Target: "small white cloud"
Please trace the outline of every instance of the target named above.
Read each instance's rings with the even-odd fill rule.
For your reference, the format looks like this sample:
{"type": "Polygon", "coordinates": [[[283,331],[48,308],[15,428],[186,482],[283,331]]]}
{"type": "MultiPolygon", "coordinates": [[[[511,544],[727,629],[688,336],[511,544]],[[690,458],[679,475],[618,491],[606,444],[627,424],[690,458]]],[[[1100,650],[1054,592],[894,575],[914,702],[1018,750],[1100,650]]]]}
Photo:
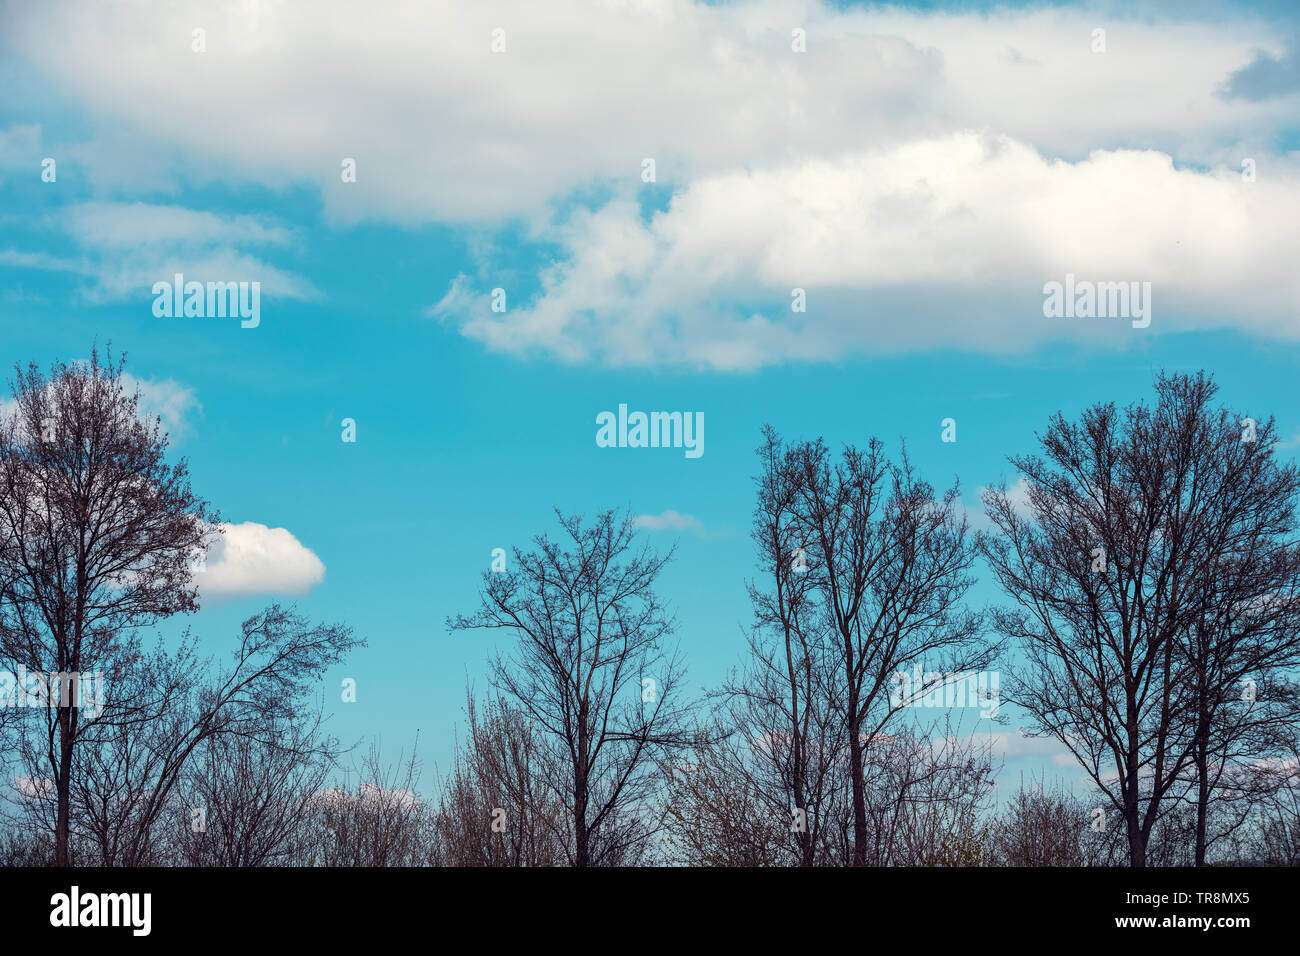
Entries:
{"type": "Polygon", "coordinates": [[[0,266],[7,266],[22,269],[35,269],[45,271],[87,273],[91,271],[92,265],[88,260],[75,260],[54,256],[44,253],[36,253],[24,252],[12,249],[0,250],[0,266]]]}
{"type": "MultiPolygon", "coordinates": [[[[1022,516],[1027,516],[1029,512],[1029,483],[1027,477],[1021,476],[1014,485],[1008,488],[1007,494],[1014,510],[1022,516]]],[[[964,506],[971,527],[980,531],[989,531],[994,527],[983,505],[983,494],[992,487],[986,486],[980,489],[977,503],[973,506],[968,507],[964,506]]]]}
{"type": "Polygon", "coordinates": [[[1004,759],[1025,758],[1037,758],[1050,761],[1053,766],[1068,767],[1077,766],[1077,762],[1066,746],[1054,737],[1038,736],[1030,736],[1020,731],[972,735],[972,740],[989,743],[994,754],[1004,759]]]}
{"type": "Polygon", "coordinates": [[[418,805],[420,799],[413,791],[405,788],[389,789],[375,784],[363,783],[360,789],[360,799],[362,803],[378,804],[395,809],[410,809],[418,805]]]}
{"type": "Polygon", "coordinates": [[[379,811],[384,809],[399,810],[410,810],[420,805],[420,799],[414,791],[403,788],[392,789],[369,783],[362,783],[358,793],[339,788],[326,788],[318,791],[308,798],[309,804],[316,808],[343,811],[355,806],[372,809],[379,811]]]}
{"type": "Polygon", "coordinates": [[[11,782],[11,788],[19,801],[24,803],[35,802],[43,799],[52,798],[55,794],[56,786],[55,781],[51,778],[22,776],[13,778],[11,782]]]}
{"type": "Polygon", "coordinates": [[[171,379],[156,381],[137,378],[125,372],[121,378],[124,389],[128,395],[138,390],[140,397],[140,412],[148,419],[159,417],[172,437],[183,436],[190,431],[189,415],[202,409],[195,396],[194,390],[171,379]]]}
{"type": "Polygon", "coordinates": [[[270,528],[254,521],[240,524],[222,524],[223,535],[215,538],[208,552],[205,569],[196,576],[202,598],[213,600],[227,600],[256,595],[280,594],[303,595],[324,579],[325,566],[317,556],[285,528],[270,528]]]}
{"type": "Polygon", "coordinates": [[[637,528],[648,531],[690,531],[701,535],[705,532],[702,523],[693,516],[681,514],[674,510],[668,509],[657,515],[644,514],[635,516],[633,522],[637,528]]]}
{"type": "Polygon", "coordinates": [[[1027,514],[1030,506],[1029,497],[1030,486],[1027,477],[1021,476],[1013,487],[1008,491],[1008,497],[1013,507],[1018,513],[1027,514]]]}
{"type": "Polygon", "coordinates": [[[470,306],[474,296],[469,279],[464,273],[459,273],[450,284],[447,293],[435,304],[427,308],[424,313],[426,317],[442,319],[448,317],[454,317],[465,312],[470,306]]]}

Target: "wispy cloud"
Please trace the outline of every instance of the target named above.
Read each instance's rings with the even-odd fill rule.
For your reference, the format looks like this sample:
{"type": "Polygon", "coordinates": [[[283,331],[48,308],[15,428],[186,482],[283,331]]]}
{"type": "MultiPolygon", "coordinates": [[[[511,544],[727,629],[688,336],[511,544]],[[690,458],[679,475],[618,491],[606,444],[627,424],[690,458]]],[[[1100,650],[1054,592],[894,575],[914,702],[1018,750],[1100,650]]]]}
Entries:
{"type": "Polygon", "coordinates": [[[192,415],[202,412],[202,406],[198,401],[194,389],[172,379],[160,380],[140,379],[128,373],[123,373],[122,384],[128,394],[138,391],[140,398],[139,411],[148,418],[158,417],[173,438],[181,438],[192,431],[192,415]]]}
{"type": "Polygon", "coordinates": [[[994,755],[1003,759],[1032,758],[1049,761],[1051,765],[1059,767],[1078,767],[1078,762],[1061,741],[1053,737],[1031,736],[1021,729],[1008,732],[980,733],[972,734],[970,739],[974,742],[989,744],[994,755]]]}
{"type": "Polygon", "coordinates": [[[309,279],[270,264],[262,255],[249,252],[250,247],[286,247],[294,241],[294,233],[284,226],[248,215],[224,215],[177,206],[141,203],[91,202],[72,205],[49,216],[49,224],[75,241],[82,255],[72,257],[10,249],[0,250],[0,265],[48,271],[72,272],[91,280],[83,291],[91,301],[122,301],[134,297],[147,298],[154,282],[171,280],[176,272],[200,281],[259,281],[265,295],[310,301],[321,294],[309,279]]]}
{"type": "Polygon", "coordinates": [[[662,531],[688,531],[702,536],[705,530],[703,524],[693,516],[681,514],[675,510],[669,509],[656,515],[648,514],[636,515],[633,520],[634,525],[640,529],[651,532],[662,531]]]}

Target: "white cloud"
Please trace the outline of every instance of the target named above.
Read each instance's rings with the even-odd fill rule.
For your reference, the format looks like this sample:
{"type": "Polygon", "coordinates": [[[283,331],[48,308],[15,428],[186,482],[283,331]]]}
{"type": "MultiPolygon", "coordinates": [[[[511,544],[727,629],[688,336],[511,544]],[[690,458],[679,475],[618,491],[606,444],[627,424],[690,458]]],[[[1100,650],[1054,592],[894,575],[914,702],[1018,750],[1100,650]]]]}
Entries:
{"type": "Polygon", "coordinates": [[[128,395],[138,390],[140,397],[139,410],[148,418],[158,417],[173,438],[180,438],[191,431],[190,416],[196,412],[201,412],[202,407],[198,402],[193,388],[180,384],[173,379],[161,380],[139,379],[129,373],[122,373],[123,388],[128,395]]]}
{"type": "Polygon", "coordinates": [[[668,509],[657,515],[645,514],[635,516],[633,522],[636,527],[648,531],[661,531],[665,530],[680,531],[690,531],[701,535],[704,529],[702,523],[690,515],[683,515],[672,509],[668,509]]]}
{"type": "MultiPolygon", "coordinates": [[[[491,349],[618,365],[676,364],[726,369],[927,349],[1028,350],[1055,339],[1127,346],[1170,330],[1230,327],[1266,338],[1295,339],[1300,240],[1291,225],[1300,211],[1300,165],[1272,148],[1293,121],[1292,98],[1226,99],[1224,81],[1259,57],[1287,55],[1275,25],[1254,14],[1227,23],[1149,16],[1105,17],[1106,53],[1090,51],[1097,13],[1073,8],[941,14],[886,7],[840,9],[814,0],[748,0],[720,5],[681,0],[391,1],[381,18],[351,0],[211,6],[195,2],[53,3],[8,10],[9,46],[114,134],[77,152],[79,163],[111,167],[114,184],[131,188],[120,150],[147,142],[191,179],[317,189],[330,221],[465,222],[489,231],[516,217],[549,257],[535,297],[495,316],[468,278],[429,292],[433,310],[491,349]],[[1123,320],[1046,320],[1041,287],[1069,272],[1091,280],[1153,283],[1153,328],[1133,331],[1123,320]],[[672,205],[647,222],[642,214],[641,160],[652,156],[672,205]],[[1248,155],[1260,164],[1256,182],[1243,183],[1239,164],[1248,155]],[[340,183],[342,158],[357,159],[358,182],[340,183]],[[192,53],[189,32],[203,23],[208,52],[192,53]],[[807,53],[791,52],[792,26],[807,29],[807,53]],[[789,311],[793,287],[807,290],[808,312],[789,311]],[[567,210],[574,195],[602,197],[594,209],[567,210]],[[493,28],[505,29],[506,52],[489,51],[493,28]]],[[[188,235],[200,222],[156,207],[130,210],[137,224],[123,228],[112,210],[83,209],[76,223],[92,250],[99,295],[112,298],[170,271],[263,274],[287,295],[310,296],[309,285],[237,250],[284,240],[277,228],[240,217],[205,222],[206,245],[166,258],[160,243],[134,244],[158,228],[188,235]]],[[[167,178],[153,161],[140,170],[140,190],[167,178]]]]}
{"type": "Polygon", "coordinates": [[[55,797],[57,786],[53,778],[22,776],[11,777],[10,787],[17,800],[22,803],[34,803],[55,797]]]}
{"type": "Polygon", "coordinates": [[[990,744],[994,755],[1004,759],[1025,758],[1036,758],[1048,760],[1053,766],[1064,767],[1077,767],[1078,763],[1066,747],[1054,737],[1042,737],[1030,736],[1017,730],[1013,732],[1001,732],[971,735],[971,741],[990,744]]]}
{"type": "Polygon", "coordinates": [[[35,269],[46,271],[91,272],[92,267],[88,260],[75,260],[42,253],[32,253],[12,249],[0,250],[0,264],[25,269],[35,269]]]}
{"type": "Polygon", "coordinates": [[[224,535],[214,538],[208,553],[205,569],[196,576],[202,598],[217,600],[232,599],[255,595],[303,595],[324,579],[325,567],[319,558],[285,528],[270,528],[254,521],[238,524],[223,524],[224,535]]]}
{"type": "Polygon", "coordinates": [[[92,301],[119,301],[134,297],[149,303],[154,282],[171,281],[176,272],[198,281],[259,281],[265,295],[302,300],[314,299],[320,294],[308,279],[279,268],[246,251],[247,246],[285,246],[293,242],[293,234],[285,227],[247,215],[222,215],[170,205],[98,201],[72,205],[51,216],[51,224],[77,242],[83,254],[75,258],[8,249],[0,251],[0,265],[76,273],[92,280],[85,292],[92,301]]]}
{"type": "Polygon", "coordinates": [[[1097,14],[1078,9],[935,14],[893,8],[841,9],[809,0],[756,0],[718,5],[682,0],[554,0],[542,5],[529,0],[391,0],[382,18],[351,0],[213,6],[197,2],[54,2],[8,11],[10,45],[111,127],[122,125],[177,151],[197,175],[317,185],[332,215],[422,221],[434,218],[477,220],[535,213],[554,197],[595,181],[636,182],[642,157],[656,157],[661,177],[672,182],[805,156],[825,156],[969,127],[1003,132],[1056,154],[1080,157],[1099,145],[1151,146],[1202,161],[1217,158],[1225,143],[1252,136],[1261,145],[1290,118],[1286,102],[1228,102],[1218,95],[1224,80],[1264,51],[1284,52],[1274,27],[1259,17],[1229,23],[1107,17],[1108,51],[1096,55],[1089,49],[1097,14]],[[341,158],[357,158],[358,182],[339,183],[341,158]],[[196,23],[207,30],[207,52],[194,54],[189,40],[196,23]],[[807,29],[807,53],[791,52],[791,28],[807,29]],[[505,29],[506,52],[490,53],[491,30],[505,29]],[[167,109],[157,108],[158,89],[168,92],[167,109]]]}
{"type": "Polygon", "coordinates": [[[142,203],[87,202],[70,207],[66,212],[66,229],[85,244],[100,248],[131,248],[147,245],[174,245],[178,243],[270,243],[282,245],[290,241],[291,233],[286,229],[247,215],[224,216],[172,205],[157,205],[142,203]]]}
{"type": "Polygon", "coordinates": [[[317,791],[308,798],[311,805],[325,809],[344,810],[354,807],[372,807],[377,811],[382,809],[397,810],[410,810],[420,805],[420,799],[414,791],[404,788],[386,788],[376,784],[362,782],[357,793],[339,788],[327,788],[317,791]]]}
{"type": "Polygon", "coordinates": [[[420,803],[418,796],[414,791],[404,788],[386,788],[372,783],[362,783],[360,790],[360,800],[364,803],[375,803],[394,809],[412,809],[420,803]]]}
{"type": "Polygon", "coordinates": [[[460,283],[442,311],[459,313],[464,333],[499,351],[630,365],[673,363],[743,370],[790,359],[827,360],[850,354],[884,354],[944,347],[993,352],[1019,351],[1060,339],[1128,346],[1158,332],[1231,326],[1275,338],[1300,339],[1293,312],[1300,297],[1300,274],[1292,268],[1300,246],[1293,224],[1300,215],[1300,170],[1275,169],[1268,182],[1245,183],[1234,169],[1199,172],[1175,168],[1168,156],[1152,152],[1097,152],[1079,163],[1046,159],[1023,142],[969,132],[824,160],[804,160],[778,168],[732,172],[697,180],[647,223],[633,202],[612,202],[597,211],[577,213],[557,229],[567,254],[541,274],[541,291],[530,303],[496,314],[460,283]],[[1127,318],[1045,318],[1043,285],[1071,274],[1091,281],[1151,282],[1151,329],[1135,329],[1127,318]],[[794,288],[806,290],[806,313],[791,312],[794,288]]]}
{"type": "MultiPolygon", "coordinates": [[[[992,530],[994,526],[983,504],[983,496],[992,486],[986,486],[979,489],[976,502],[969,506],[962,504],[971,527],[977,530],[986,531],[992,530]]],[[[1007,488],[1007,494],[1015,511],[1024,517],[1029,517],[1029,481],[1025,476],[1021,476],[1007,488]]]]}

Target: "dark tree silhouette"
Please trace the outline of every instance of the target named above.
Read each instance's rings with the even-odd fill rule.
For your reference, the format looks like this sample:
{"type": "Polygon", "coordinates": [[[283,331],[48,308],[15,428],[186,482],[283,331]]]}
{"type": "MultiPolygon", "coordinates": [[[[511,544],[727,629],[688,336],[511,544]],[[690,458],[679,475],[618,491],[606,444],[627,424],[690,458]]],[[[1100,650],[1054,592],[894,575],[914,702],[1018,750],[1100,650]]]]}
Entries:
{"type": "MultiPolygon", "coordinates": [[[[169,616],[198,609],[190,568],[219,518],[191,493],[186,462],[166,463],[168,440],[159,420],[142,420],[138,396],[124,390],[122,361],[93,351],[87,364],[56,363],[47,375],[34,365],[18,370],[12,390],[17,407],[0,417],[0,661],[38,674],[74,675],[99,671],[109,674],[125,664],[118,659],[124,633],[169,616]]],[[[53,781],[57,805],[54,823],[56,863],[67,866],[74,751],[88,725],[72,693],[64,691],[71,678],[57,677],[59,702],[42,713],[44,776],[53,781]]]]}
{"type": "Polygon", "coordinates": [[[322,717],[308,708],[310,694],[326,670],[360,644],[346,625],[312,623],[298,613],[273,605],[243,621],[232,664],[223,668],[194,656],[192,642],[170,655],[162,648],[151,654],[140,653],[126,677],[110,688],[105,716],[91,724],[77,755],[73,806],[79,811],[80,825],[103,865],[142,865],[150,860],[158,845],[157,826],[174,810],[175,798],[188,792],[226,801],[199,805],[220,829],[227,860],[244,861],[275,848],[282,834],[256,831],[241,814],[248,813],[251,796],[238,790],[238,782],[212,776],[194,777],[202,768],[191,763],[195,755],[221,755],[260,764],[265,777],[259,785],[265,790],[273,786],[275,774],[312,774],[316,765],[331,766],[339,751],[334,741],[318,733],[322,717]]]}
{"type": "MultiPolygon", "coordinates": [[[[741,738],[734,746],[707,747],[700,756],[708,761],[694,788],[710,781],[736,780],[730,786],[778,824],[801,866],[821,865],[836,857],[835,842],[845,813],[844,767],[848,750],[838,672],[840,660],[829,615],[807,567],[806,554],[792,550],[792,542],[801,540],[799,505],[803,487],[798,448],[787,448],[772,427],[765,425],[757,452],[760,462],[751,537],[755,545],[757,577],[747,585],[754,619],[743,669],[726,683],[721,695],[728,732],[741,738]]],[[[755,826],[759,844],[766,844],[770,827],[755,826]]]]}
{"type": "Polygon", "coordinates": [[[566,540],[557,544],[544,535],[535,538],[533,552],[514,549],[513,568],[504,573],[485,572],[478,612],[447,619],[449,630],[484,628],[509,631],[519,640],[511,654],[497,654],[492,667],[494,687],[515,701],[523,714],[557,746],[564,778],[551,781],[573,818],[572,863],[581,866],[636,861],[658,824],[647,816],[648,804],[659,783],[655,760],[689,742],[686,708],[676,703],[682,668],[679,655],[663,647],[673,624],[654,587],[669,558],[634,546],[636,529],[630,517],[606,510],[588,525],[578,516],[557,515],[566,540]]]}
{"type": "Polygon", "coordinates": [[[822,440],[798,442],[784,449],[769,431],[761,452],[765,469],[779,469],[781,474],[761,477],[760,486],[788,489],[787,546],[792,564],[806,565],[807,582],[789,596],[806,609],[800,634],[820,631],[838,670],[834,695],[842,709],[852,805],[852,861],[855,866],[867,865],[870,841],[866,770],[868,751],[881,740],[900,713],[953,677],[988,669],[998,648],[984,641],[982,616],[964,608],[963,599],[975,580],[970,572],[978,554],[977,542],[960,507],[956,486],[939,495],[913,471],[905,453],[897,464],[888,461],[882,444],[874,439],[863,449],[847,445],[836,462],[822,440]],[[932,676],[900,693],[899,675],[918,667],[932,676]]]}
{"type": "Polygon", "coordinates": [[[493,697],[481,702],[467,689],[465,744],[456,752],[437,810],[437,847],[439,865],[476,866],[562,866],[571,855],[572,832],[566,824],[566,802],[558,799],[551,782],[564,769],[557,763],[555,749],[544,734],[514,704],[493,697]]]}
{"type": "Polygon", "coordinates": [[[1215,761],[1231,760],[1268,743],[1293,707],[1239,707],[1240,679],[1278,677],[1297,661],[1295,508],[1298,483],[1295,469],[1273,460],[1273,422],[1257,425],[1209,404],[1217,389],[1204,373],[1158,376],[1154,408],[1138,402],[1119,413],[1113,403],[1093,405],[1074,423],[1058,413],[1041,439],[1043,455],[1010,459],[1026,481],[1023,507],[1005,486],[985,493],[986,508],[999,533],[989,539],[986,554],[996,577],[1018,606],[997,614],[998,628],[1019,641],[1028,664],[1013,676],[1010,699],[1032,713],[1037,730],[1063,741],[1125,821],[1131,866],[1146,866],[1152,832],[1174,801],[1194,800],[1200,809],[1199,859],[1204,860],[1206,808],[1215,787],[1227,780],[1215,761]]]}

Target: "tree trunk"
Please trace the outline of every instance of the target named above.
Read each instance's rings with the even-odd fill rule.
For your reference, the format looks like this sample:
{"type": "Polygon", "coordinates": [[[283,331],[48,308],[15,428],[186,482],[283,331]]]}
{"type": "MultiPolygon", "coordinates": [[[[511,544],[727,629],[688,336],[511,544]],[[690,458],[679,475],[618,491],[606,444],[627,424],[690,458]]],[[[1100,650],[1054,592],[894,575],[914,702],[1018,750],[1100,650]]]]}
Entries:
{"type": "Polygon", "coordinates": [[[1137,787],[1137,773],[1133,770],[1125,799],[1124,815],[1130,853],[1130,866],[1134,868],[1145,868],[1148,834],[1144,832],[1140,823],[1139,806],[1139,795],[1137,787]]]}
{"type": "Polygon", "coordinates": [[[1197,867],[1205,866],[1208,822],[1208,806],[1210,794],[1208,775],[1208,716],[1203,711],[1200,717],[1194,758],[1197,769],[1198,785],[1196,816],[1195,863],[1197,867]]]}
{"type": "Polygon", "coordinates": [[[807,820],[808,810],[804,796],[803,775],[803,762],[804,756],[801,737],[797,726],[793,730],[794,748],[794,767],[793,792],[795,809],[804,809],[805,816],[803,829],[796,832],[796,842],[799,848],[799,866],[808,867],[812,865],[812,834],[807,820]]]}
{"type": "Polygon", "coordinates": [[[854,836],[853,865],[858,868],[866,865],[867,831],[865,800],[865,787],[860,737],[860,718],[858,712],[859,703],[857,689],[850,679],[848,707],[848,726],[850,750],[850,768],[853,794],[854,836]]]}
{"type": "Polygon", "coordinates": [[[575,867],[590,867],[589,836],[586,820],[586,812],[588,800],[588,753],[589,743],[587,727],[587,706],[584,700],[578,714],[578,757],[575,769],[574,819],[575,827],[575,867]]]}
{"type": "Polygon", "coordinates": [[[1146,840],[1136,822],[1131,822],[1128,827],[1128,831],[1130,850],[1130,866],[1134,868],[1146,868],[1146,840]]]}
{"type": "Polygon", "coordinates": [[[1145,868],[1148,834],[1144,832],[1140,822],[1139,804],[1140,798],[1136,748],[1132,748],[1128,756],[1128,777],[1125,795],[1124,817],[1130,852],[1130,866],[1134,868],[1145,868]]]}
{"type": "Polygon", "coordinates": [[[72,759],[72,729],[70,725],[72,714],[69,708],[60,708],[58,717],[60,736],[60,749],[59,772],[56,789],[57,797],[57,811],[55,833],[55,865],[65,867],[71,865],[69,846],[70,816],[70,783],[72,759]]]}

